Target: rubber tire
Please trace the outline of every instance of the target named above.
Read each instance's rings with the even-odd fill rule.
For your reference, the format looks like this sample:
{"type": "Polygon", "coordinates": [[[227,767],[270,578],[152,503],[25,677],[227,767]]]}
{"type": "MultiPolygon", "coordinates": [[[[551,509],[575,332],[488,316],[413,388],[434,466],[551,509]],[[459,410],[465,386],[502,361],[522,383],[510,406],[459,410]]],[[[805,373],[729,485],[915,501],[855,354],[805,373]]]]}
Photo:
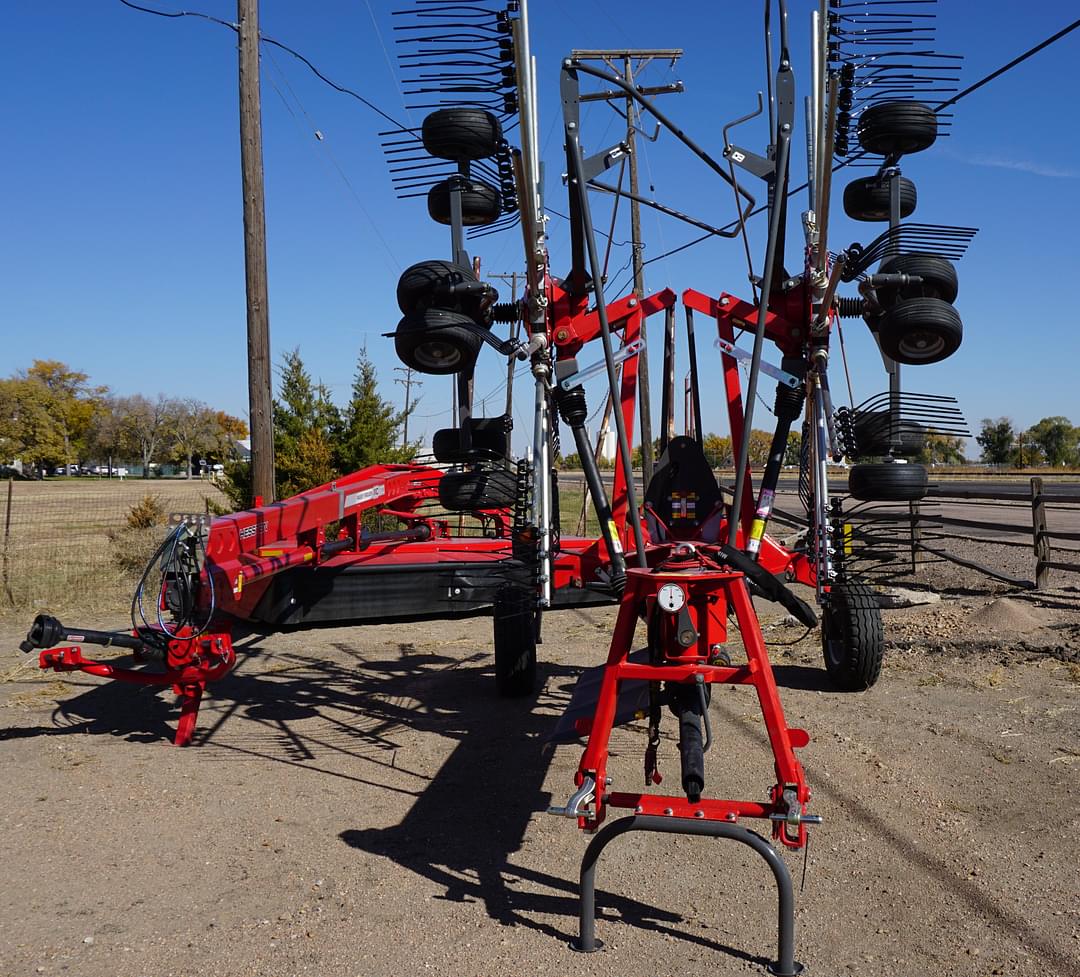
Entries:
{"type": "MultiPolygon", "coordinates": [[[[498,190],[487,183],[473,180],[466,183],[461,192],[463,226],[485,226],[495,222],[502,214],[502,201],[498,190]]],[[[437,223],[449,226],[451,222],[450,188],[452,180],[444,180],[433,185],[428,191],[427,202],[429,216],[437,223]]]]}
{"type": "Polygon", "coordinates": [[[918,422],[901,419],[895,424],[898,444],[892,447],[891,438],[893,425],[888,411],[862,411],[856,412],[852,425],[855,442],[855,457],[882,456],[890,453],[901,456],[916,455],[925,448],[927,437],[927,428],[918,422]]]}
{"type": "Polygon", "coordinates": [[[922,465],[883,462],[855,464],[849,471],[848,487],[849,495],[856,500],[890,502],[918,501],[926,496],[928,489],[927,469],[922,465]]]}
{"type": "Polygon", "coordinates": [[[506,586],[496,594],[493,606],[493,638],[496,690],[500,696],[521,698],[530,695],[536,690],[537,664],[534,597],[521,587],[506,586]]]}
{"type": "Polygon", "coordinates": [[[427,115],[422,124],[422,141],[425,149],[432,156],[457,162],[464,162],[491,157],[497,152],[504,139],[500,121],[493,113],[479,108],[453,107],[438,110],[427,115]]]}
{"type": "Polygon", "coordinates": [[[936,114],[929,106],[917,101],[906,100],[877,103],[865,109],[858,119],[858,136],[861,147],[868,153],[885,156],[910,154],[927,149],[935,142],[938,130],[936,114]]]}
{"type": "Polygon", "coordinates": [[[484,339],[473,330],[466,327],[476,324],[471,318],[453,311],[432,308],[415,315],[408,315],[401,319],[395,332],[395,350],[400,360],[407,366],[421,373],[432,375],[445,375],[457,373],[474,364],[484,339]],[[434,341],[441,342],[446,349],[445,355],[437,358],[430,351],[420,355],[421,348],[434,341]]]}
{"type": "MultiPolygon", "coordinates": [[[[888,180],[882,180],[874,176],[854,180],[845,187],[843,195],[843,207],[846,215],[853,220],[867,222],[881,222],[890,220],[890,189],[888,180]]],[[[915,184],[910,180],[901,176],[899,180],[900,186],[900,216],[905,219],[915,211],[917,204],[917,192],[915,184]]]]}
{"type": "Polygon", "coordinates": [[[878,323],[877,336],[882,351],[898,363],[910,365],[925,365],[942,361],[955,353],[961,344],[963,336],[963,324],[954,306],[941,299],[932,297],[915,297],[899,301],[884,312],[878,323]]]}
{"type": "Polygon", "coordinates": [[[864,691],[875,684],[880,675],[884,651],[884,636],[880,610],[874,592],[864,584],[853,582],[834,586],[830,592],[828,603],[823,613],[822,630],[822,649],[826,671],[839,689],[848,692],[864,691]]]}
{"type": "Polygon", "coordinates": [[[419,262],[406,269],[399,278],[396,293],[398,305],[403,315],[408,316],[421,313],[434,304],[435,292],[449,284],[455,284],[461,282],[472,282],[476,280],[471,268],[448,261],[435,259],[419,262]]]}
{"type": "Polygon", "coordinates": [[[922,283],[899,287],[883,287],[876,290],[879,303],[886,309],[901,300],[919,297],[937,298],[947,303],[955,302],[958,292],[958,278],[955,266],[949,260],[933,254],[914,252],[886,259],[877,270],[881,274],[907,274],[923,278],[922,283]]]}
{"type": "Polygon", "coordinates": [[[467,512],[491,509],[512,509],[517,499],[517,477],[513,472],[501,469],[473,471],[451,471],[444,474],[437,485],[440,504],[447,510],[467,512]]]}

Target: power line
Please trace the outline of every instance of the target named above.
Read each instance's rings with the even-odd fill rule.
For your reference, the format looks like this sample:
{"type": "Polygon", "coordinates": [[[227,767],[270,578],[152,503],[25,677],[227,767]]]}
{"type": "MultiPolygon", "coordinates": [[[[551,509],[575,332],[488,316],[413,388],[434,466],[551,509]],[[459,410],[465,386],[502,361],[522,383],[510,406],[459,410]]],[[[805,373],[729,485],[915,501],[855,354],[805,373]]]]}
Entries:
{"type": "MultiPolygon", "coordinates": [[[[962,98],[976,91],[1080,27],[1079,19],[1039,43],[1001,67],[992,72],[951,98],[935,107],[933,111],[938,112],[957,103],[962,98]]],[[[715,235],[711,231],[671,250],[644,261],[643,266],[688,249],[715,235]]],[[[845,159],[832,167],[833,174],[868,155],[864,150],[845,159]]],[[[767,204],[763,204],[746,215],[746,220],[769,209],[767,204]]],[[[787,192],[788,198],[808,188],[807,182],[787,192]]],[[[730,230],[739,226],[740,220],[735,220],[720,228],[720,232],[730,230]]]]}
{"type": "MultiPolygon", "coordinates": [[[[313,74],[330,87],[357,100],[403,132],[412,132],[410,128],[404,125],[354,90],[338,84],[324,74],[304,55],[280,41],[260,33],[260,42],[280,48],[298,59],[310,69],[313,74]]],[[[238,32],[238,25],[198,11],[164,11],[142,6],[128,0],[118,0],[125,6],[138,11],[172,19],[184,17],[194,17],[203,19],[238,32]]]]}

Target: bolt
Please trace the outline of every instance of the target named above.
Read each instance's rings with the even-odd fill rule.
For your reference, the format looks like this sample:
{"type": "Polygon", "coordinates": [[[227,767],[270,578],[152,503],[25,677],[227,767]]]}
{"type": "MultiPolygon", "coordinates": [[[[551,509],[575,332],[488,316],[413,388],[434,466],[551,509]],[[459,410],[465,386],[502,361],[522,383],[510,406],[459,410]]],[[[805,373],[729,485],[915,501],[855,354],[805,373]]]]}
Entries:
{"type": "Polygon", "coordinates": [[[725,820],[729,822],[734,822],[736,819],[736,815],[732,812],[730,812],[725,815],[725,820]]]}
{"type": "Polygon", "coordinates": [[[730,300],[727,296],[721,296],[720,300],[719,300],[721,305],[728,305],[730,300]]]}
{"type": "Polygon", "coordinates": [[[704,818],[704,811],[700,809],[694,812],[694,817],[699,819],[704,818]]]}
{"type": "Polygon", "coordinates": [[[665,816],[669,816],[673,815],[673,809],[669,807],[664,809],[663,813],[665,816]]]}
{"type": "Polygon", "coordinates": [[[628,303],[628,306],[632,308],[637,306],[637,299],[635,298],[631,298],[628,303]]]}

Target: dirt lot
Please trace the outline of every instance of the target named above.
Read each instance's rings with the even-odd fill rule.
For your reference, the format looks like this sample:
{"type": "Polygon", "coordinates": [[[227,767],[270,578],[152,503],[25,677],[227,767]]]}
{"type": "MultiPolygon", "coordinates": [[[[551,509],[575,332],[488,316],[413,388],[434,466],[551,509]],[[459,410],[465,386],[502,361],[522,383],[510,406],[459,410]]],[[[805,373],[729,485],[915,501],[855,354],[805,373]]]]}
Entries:
{"type": "MultiPolygon", "coordinates": [[[[629,835],[609,848],[598,874],[601,953],[581,957],[567,947],[576,930],[577,867],[587,841],[571,822],[541,813],[569,795],[581,747],[544,744],[582,668],[602,659],[614,613],[606,609],[548,616],[542,653],[544,686],[534,703],[500,701],[492,694],[488,620],[325,630],[243,640],[240,668],[210,691],[194,749],[167,746],[174,697],[85,677],[40,675],[15,648],[23,629],[0,625],[0,747],[8,788],[0,798],[2,865],[0,974],[129,977],[302,974],[359,977],[417,972],[444,975],[713,975],[757,972],[775,952],[775,905],[765,867],[736,845],[667,836],[629,835]]],[[[1080,590],[1021,595],[953,574],[943,603],[885,612],[889,650],[881,682],[862,696],[834,693],[823,682],[816,635],[773,652],[789,722],[809,730],[813,742],[801,753],[824,826],[814,829],[797,916],[797,955],[811,974],[917,975],[1080,975],[1080,590]]],[[[759,712],[749,689],[718,689],[711,706],[720,746],[707,757],[713,796],[762,798],[772,775],[759,712]]],[[[637,788],[644,733],[628,727],[614,736],[616,790],[637,788]]],[[[761,610],[770,643],[790,642],[801,633],[767,605],[761,610]]],[[[677,754],[668,720],[660,768],[677,783],[677,754]]],[[[798,885],[803,855],[785,854],[798,885]]]]}

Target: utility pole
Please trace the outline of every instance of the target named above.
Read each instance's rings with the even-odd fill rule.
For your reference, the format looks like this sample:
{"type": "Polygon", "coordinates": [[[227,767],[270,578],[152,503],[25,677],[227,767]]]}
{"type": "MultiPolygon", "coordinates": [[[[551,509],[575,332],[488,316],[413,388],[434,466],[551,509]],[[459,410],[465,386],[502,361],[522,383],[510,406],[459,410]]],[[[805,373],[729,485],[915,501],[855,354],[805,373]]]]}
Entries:
{"type": "Polygon", "coordinates": [[[404,374],[404,379],[395,378],[394,382],[405,387],[405,397],[403,414],[404,420],[402,447],[406,447],[409,443],[408,434],[408,426],[411,410],[414,405],[411,399],[411,389],[414,385],[418,387],[422,386],[422,381],[413,379],[413,368],[407,367],[394,367],[395,372],[404,374]]]}
{"type": "MultiPolygon", "coordinates": [[[[517,363],[516,358],[510,358],[507,370],[506,399],[506,407],[505,412],[507,416],[512,416],[512,399],[514,375],[517,363]]],[[[508,273],[490,274],[489,278],[511,282],[512,295],[511,300],[513,304],[517,304],[517,290],[519,278],[524,280],[524,275],[516,272],[508,273]]],[[[520,318],[511,325],[510,340],[516,340],[519,333],[521,322],[520,318]]]]}
{"type": "MultiPolygon", "coordinates": [[[[626,143],[628,147],[630,178],[631,239],[634,292],[640,302],[644,295],[643,249],[640,222],[639,183],[638,162],[636,152],[636,104],[631,97],[625,96],[625,116],[627,123],[626,143]]],[[[654,59],[668,60],[673,67],[684,52],[680,49],[626,49],[622,50],[574,50],[571,55],[578,60],[600,60],[613,71],[620,73],[627,84],[635,87],[634,77],[635,71],[639,73],[654,59]],[[621,60],[621,70],[615,64],[621,60]]],[[[643,319],[641,335],[644,344],[638,356],[639,398],[643,479],[646,487],[652,476],[654,466],[646,324],[643,319]]],[[[639,95],[650,96],[683,91],[681,83],[638,88],[639,95]]],[[[595,99],[610,100],[618,97],[619,93],[612,91],[584,97],[582,101],[595,99]]]]}
{"type": "Polygon", "coordinates": [[[239,51],[239,101],[246,279],[249,409],[251,439],[252,493],[265,504],[275,501],[274,459],[267,280],[266,243],[261,122],[258,0],[237,0],[239,51]]]}

